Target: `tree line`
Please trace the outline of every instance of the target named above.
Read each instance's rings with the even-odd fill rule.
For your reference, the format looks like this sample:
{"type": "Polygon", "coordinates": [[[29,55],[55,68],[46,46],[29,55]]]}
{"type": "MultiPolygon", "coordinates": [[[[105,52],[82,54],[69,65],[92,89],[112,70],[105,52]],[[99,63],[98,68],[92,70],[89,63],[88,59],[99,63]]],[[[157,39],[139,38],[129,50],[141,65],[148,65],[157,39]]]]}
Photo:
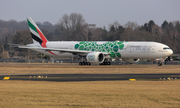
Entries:
{"type": "MultiPolygon", "coordinates": [[[[76,13],[72,13],[69,15],[65,14],[60,18],[58,23],[54,25],[47,21],[42,23],[40,22],[35,22],[42,31],[49,41],[104,41],[113,41],[117,40],[124,41],[153,41],[163,43],[169,46],[174,52],[175,53],[180,53],[180,22],[178,21],[174,21],[168,22],[165,20],[160,26],[156,24],[152,19],[148,22],[144,23],[144,25],[140,25],[135,22],[130,22],[130,21],[123,25],[120,24],[116,21],[111,24],[110,23],[108,27],[96,27],[96,24],[91,24],[87,23],[83,17],[83,15],[76,13]]],[[[35,52],[25,49],[10,48],[7,43],[23,44],[24,45],[32,43],[31,35],[29,31],[27,22],[25,21],[18,22],[14,20],[7,21],[1,20],[0,21],[0,44],[1,46],[0,53],[5,52],[6,52],[8,56],[20,56],[33,58],[37,58],[37,55],[32,54],[35,52]]],[[[1,53],[0,57],[2,57],[1,53]]]]}

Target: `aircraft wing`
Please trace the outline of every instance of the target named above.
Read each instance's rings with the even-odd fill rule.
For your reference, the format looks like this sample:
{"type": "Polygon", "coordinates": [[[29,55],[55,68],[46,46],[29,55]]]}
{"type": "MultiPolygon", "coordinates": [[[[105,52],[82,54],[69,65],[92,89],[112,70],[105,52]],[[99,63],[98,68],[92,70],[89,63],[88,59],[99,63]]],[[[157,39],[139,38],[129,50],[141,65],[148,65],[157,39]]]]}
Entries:
{"type": "MultiPolygon", "coordinates": [[[[36,50],[40,49],[38,50],[52,51],[66,52],[71,53],[82,53],[80,54],[84,53],[82,54],[87,54],[91,52],[93,51],[90,51],[78,50],[70,49],[66,49],[52,48],[45,48],[39,47],[25,46],[21,45],[17,47],[21,48],[34,49],[38,49],[36,50]]],[[[110,55],[110,53],[105,52],[101,52],[105,55],[110,55]]]]}

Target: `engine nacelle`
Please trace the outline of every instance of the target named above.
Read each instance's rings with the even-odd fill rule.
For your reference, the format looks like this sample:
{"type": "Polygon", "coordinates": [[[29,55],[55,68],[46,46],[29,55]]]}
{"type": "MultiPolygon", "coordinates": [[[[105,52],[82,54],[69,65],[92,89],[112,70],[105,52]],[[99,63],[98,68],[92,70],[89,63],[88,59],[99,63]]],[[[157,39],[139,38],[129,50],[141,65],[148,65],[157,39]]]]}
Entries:
{"type": "Polygon", "coordinates": [[[139,59],[121,59],[124,61],[130,63],[135,63],[139,61],[139,59]]]}
{"type": "Polygon", "coordinates": [[[94,63],[103,63],[105,58],[105,56],[100,52],[93,52],[91,53],[90,53],[86,56],[87,62],[94,63]]]}

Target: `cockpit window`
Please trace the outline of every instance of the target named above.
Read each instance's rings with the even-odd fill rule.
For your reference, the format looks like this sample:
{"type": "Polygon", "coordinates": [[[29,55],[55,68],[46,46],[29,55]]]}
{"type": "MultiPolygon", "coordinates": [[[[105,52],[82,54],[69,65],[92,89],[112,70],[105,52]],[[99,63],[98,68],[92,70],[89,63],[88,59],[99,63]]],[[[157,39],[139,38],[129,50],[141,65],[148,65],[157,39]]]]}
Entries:
{"type": "Polygon", "coordinates": [[[171,49],[167,47],[162,48],[165,50],[167,49],[171,49]]]}

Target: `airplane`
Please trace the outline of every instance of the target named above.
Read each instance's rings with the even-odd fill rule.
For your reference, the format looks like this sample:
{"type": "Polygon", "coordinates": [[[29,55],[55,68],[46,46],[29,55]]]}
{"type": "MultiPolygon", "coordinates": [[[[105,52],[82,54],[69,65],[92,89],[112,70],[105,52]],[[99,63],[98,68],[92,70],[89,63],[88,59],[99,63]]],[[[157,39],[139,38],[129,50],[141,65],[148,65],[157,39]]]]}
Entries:
{"type": "MultiPolygon", "coordinates": [[[[20,48],[25,48],[33,50],[41,53],[59,58],[79,58],[83,59],[79,63],[79,65],[89,65],[94,64],[107,65],[111,65],[111,60],[114,59],[121,59],[126,62],[131,63],[135,63],[139,61],[139,59],[150,59],[165,58],[173,54],[173,51],[166,45],[161,43],[155,42],[147,42],[135,41],[137,42],[131,41],[48,41],[44,35],[32,19],[31,17],[28,17],[27,20],[32,38],[33,42],[32,44],[27,44],[26,46],[22,45],[16,45],[20,48]]],[[[162,61],[159,61],[158,64],[160,66],[162,65],[162,61]]]]}

